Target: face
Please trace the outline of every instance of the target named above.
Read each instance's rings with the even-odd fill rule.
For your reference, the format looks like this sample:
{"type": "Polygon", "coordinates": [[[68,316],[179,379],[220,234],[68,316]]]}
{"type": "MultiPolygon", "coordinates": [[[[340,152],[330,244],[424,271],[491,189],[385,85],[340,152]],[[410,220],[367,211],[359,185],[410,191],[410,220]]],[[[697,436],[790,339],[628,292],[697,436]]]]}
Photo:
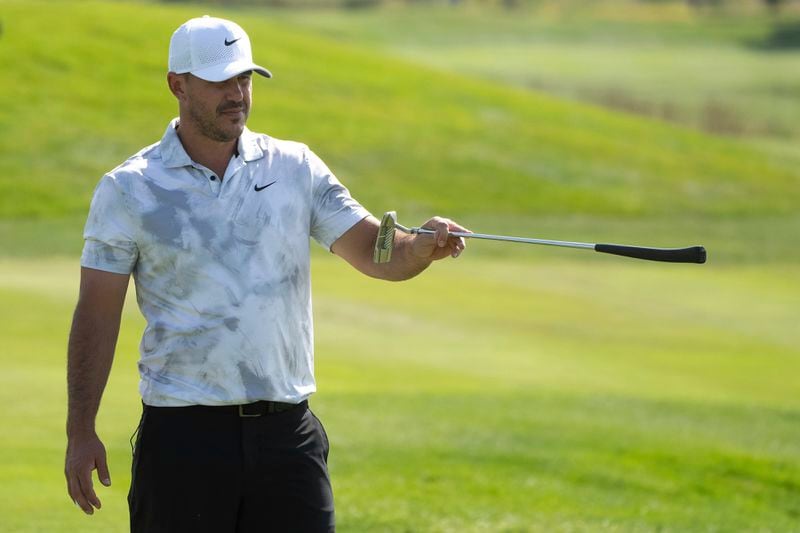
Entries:
{"type": "Polygon", "coordinates": [[[184,94],[180,101],[182,118],[188,118],[202,135],[219,142],[229,142],[237,139],[242,133],[248,117],[252,98],[251,73],[246,72],[236,77],[220,82],[209,82],[189,74],[184,77],[184,94]]]}

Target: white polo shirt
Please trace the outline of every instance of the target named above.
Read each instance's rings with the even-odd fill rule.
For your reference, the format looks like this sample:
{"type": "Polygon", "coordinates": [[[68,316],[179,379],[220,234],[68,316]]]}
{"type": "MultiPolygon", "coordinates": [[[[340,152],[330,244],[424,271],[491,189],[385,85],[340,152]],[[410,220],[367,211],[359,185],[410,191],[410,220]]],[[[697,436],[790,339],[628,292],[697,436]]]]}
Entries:
{"type": "Polygon", "coordinates": [[[80,264],[85,267],[134,276],[138,303],[147,323],[140,346],[140,391],[144,402],[151,406],[222,405],[267,400],[297,403],[315,392],[310,277],[309,236],[327,248],[346,231],[368,215],[317,156],[303,144],[275,139],[245,130],[238,142],[238,153],[231,160],[222,179],[190,159],[176,134],[177,118],[170,123],[161,141],[142,150],[102,178],[95,191],[84,233],[85,243],[80,264]]]}

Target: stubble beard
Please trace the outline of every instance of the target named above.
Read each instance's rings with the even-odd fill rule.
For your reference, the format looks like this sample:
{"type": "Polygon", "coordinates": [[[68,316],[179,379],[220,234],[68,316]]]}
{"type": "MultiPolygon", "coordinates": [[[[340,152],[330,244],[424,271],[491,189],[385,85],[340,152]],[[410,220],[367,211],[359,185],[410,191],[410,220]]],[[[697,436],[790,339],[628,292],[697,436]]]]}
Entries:
{"type": "Polygon", "coordinates": [[[219,105],[213,112],[205,108],[195,105],[189,106],[189,114],[201,134],[210,139],[220,142],[229,142],[238,139],[242,132],[249,116],[249,107],[244,101],[240,105],[229,102],[219,105]],[[224,112],[232,109],[241,109],[243,113],[243,120],[237,123],[232,124],[227,127],[220,126],[218,122],[220,119],[227,120],[224,112]]]}

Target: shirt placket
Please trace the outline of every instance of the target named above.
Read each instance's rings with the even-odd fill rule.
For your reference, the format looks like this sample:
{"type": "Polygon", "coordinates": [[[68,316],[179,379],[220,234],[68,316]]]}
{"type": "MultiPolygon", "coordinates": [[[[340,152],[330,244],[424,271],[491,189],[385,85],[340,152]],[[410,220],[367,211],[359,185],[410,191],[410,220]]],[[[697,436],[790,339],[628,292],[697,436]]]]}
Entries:
{"type": "Polygon", "coordinates": [[[222,189],[222,180],[211,170],[199,164],[194,163],[190,165],[194,171],[193,173],[197,175],[207,183],[212,196],[219,197],[222,189]]]}
{"type": "Polygon", "coordinates": [[[204,174],[210,184],[211,190],[215,197],[219,197],[221,190],[222,186],[222,182],[217,175],[210,171],[206,170],[204,174]]]}

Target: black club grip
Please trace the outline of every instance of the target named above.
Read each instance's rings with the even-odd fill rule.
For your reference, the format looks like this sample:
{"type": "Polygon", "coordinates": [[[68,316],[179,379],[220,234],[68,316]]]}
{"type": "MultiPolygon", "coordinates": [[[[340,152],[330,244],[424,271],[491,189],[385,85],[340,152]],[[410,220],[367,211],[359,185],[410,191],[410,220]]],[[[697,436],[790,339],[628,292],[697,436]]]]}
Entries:
{"type": "Polygon", "coordinates": [[[702,246],[695,246],[684,248],[670,248],[672,249],[642,247],[610,244],[596,244],[594,248],[597,252],[605,253],[634,258],[655,261],[683,263],[694,263],[701,264],[706,262],[706,249],[702,246]]]}

